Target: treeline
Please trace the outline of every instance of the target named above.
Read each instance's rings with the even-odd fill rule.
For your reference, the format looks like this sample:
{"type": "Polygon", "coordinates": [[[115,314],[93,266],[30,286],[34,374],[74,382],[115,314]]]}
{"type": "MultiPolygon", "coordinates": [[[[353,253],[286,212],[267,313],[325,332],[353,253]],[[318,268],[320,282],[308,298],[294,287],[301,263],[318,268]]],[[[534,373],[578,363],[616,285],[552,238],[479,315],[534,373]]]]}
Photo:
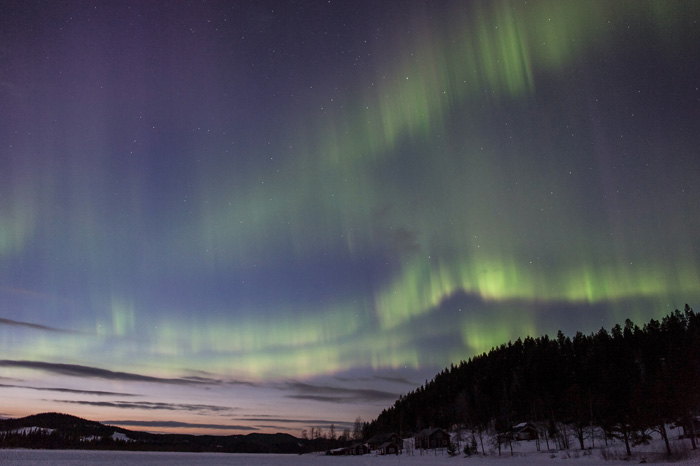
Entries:
{"type": "MultiPolygon", "coordinates": [[[[515,423],[526,422],[538,426],[542,440],[555,442],[564,448],[569,448],[569,437],[583,450],[586,438],[594,441],[596,432],[604,432],[603,439],[618,438],[625,442],[627,454],[631,454],[630,446],[647,440],[650,431],[658,431],[664,439],[667,453],[671,454],[666,424],[682,423],[692,430],[700,403],[700,318],[686,303],[684,311],[677,310],[660,321],[651,320],[641,328],[628,319],[623,326],[617,325],[609,332],[604,329],[588,336],[578,332],[572,339],[559,331],[555,339],[545,336],[511,342],[444,370],[431,381],[402,397],[366,426],[366,435],[393,431],[404,436],[427,427],[462,426],[477,434],[508,432],[515,423]]],[[[692,447],[697,448],[693,434],[692,447]]]]}
{"type": "Polygon", "coordinates": [[[347,426],[340,433],[332,422],[326,432],[321,426],[313,426],[308,429],[302,429],[301,434],[302,444],[304,449],[303,452],[311,452],[326,451],[342,447],[347,447],[355,443],[361,442],[365,436],[365,430],[368,424],[363,421],[361,417],[356,417],[352,431],[347,426]]]}
{"type": "Polygon", "coordinates": [[[121,450],[132,449],[133,445],[128,445],[126,441],[120,440],[116,440],[111,437],[97,437],[86,439],[68,434],[60,431],[48,431],[40,429],[21,431],[0,432],[0,448],[51,449],[79,449],[102,450],[121,450]]]}

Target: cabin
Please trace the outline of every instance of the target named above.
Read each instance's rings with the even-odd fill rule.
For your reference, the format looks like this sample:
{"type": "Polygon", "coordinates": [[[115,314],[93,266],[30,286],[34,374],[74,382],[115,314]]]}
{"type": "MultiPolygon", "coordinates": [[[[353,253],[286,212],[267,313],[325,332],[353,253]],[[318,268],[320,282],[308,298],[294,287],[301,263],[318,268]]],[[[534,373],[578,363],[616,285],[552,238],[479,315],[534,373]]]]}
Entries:
{"type": "Polygon", "coordinates": [[[327,451],[325,455],[332,456],[358,456],[370,453],[370,451],[367,445],[362,443],[356,443],[350,446],[349,446],[332,449],[327,451]]]}
{"type": "Polygon", "coordinates": [[[427,449],[446,448],[450,442],[450,435],[444,430],[440,428],[430,428],[421,430],[415,437],[415,449],[427,449]]]}
{"type": "Polygon", "coordinates": [[[342,448],[337,448],[328,450],[325,455],[332,456],[344,456],[352,454],[349,447],[340,447],[342,448]]]}
{"type": "Polygon", "coordinates": [[[380,450],[379,449],[383,444],[388,443],[393,443],[401,446],[402,442],[398,435],[394,433],[384,433],[375,435],[366,442],[369,447],[370,451],[380,450]]]}
{"type": "Polygon", "coordinates": [[[357,456],[367,454],[370,452],[369,448],[367,444],[361,443],[357,443],[348,448],[351,456],[352,455],[357,456]]]}
{"type": "Polygon", "coordinates": [[[512,440],[519,441],[529,441],[538,439],[538,435],[537,430],[532,424],[523,422],[512,427],[511,432],[511,436],[512,440]]]}
{"type": "Polygon", "coordinates": [[[401,450],[398,443],[392,442],[385,442],[376,449],[377,453],[380,455],[399,455],[401,450]]]}

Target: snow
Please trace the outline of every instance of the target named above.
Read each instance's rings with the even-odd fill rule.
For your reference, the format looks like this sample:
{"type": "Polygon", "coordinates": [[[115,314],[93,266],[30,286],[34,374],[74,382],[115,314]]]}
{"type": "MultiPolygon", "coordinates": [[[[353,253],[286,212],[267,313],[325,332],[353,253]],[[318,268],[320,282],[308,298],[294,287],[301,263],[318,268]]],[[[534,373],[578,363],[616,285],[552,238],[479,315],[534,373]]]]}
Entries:
{"type": "Polygon", "coordinates": [[[33,426],[31,427],[24,427],[8,431],[8,433],[13,434],[19,434],[23,435],[35,433],[43,433],[48,434],[52,433],[55,429],[45,428],[33,426]]]}
{"type": "MultiPolygon", "coordinates": [[[[465,459],[463,455],[452,457],[443,452],[429,451],[421,455],[418,451],[412,456],[402,455],[376,456],[372,454],[353,457],[337,457],[320,454],[290,455],[267,454],[183,453],[52,450],[2,450],[2,466],[42,466],[49,464],[56,466],[85,466],[97,464],[104,466],[144,465],[181,466],[196,464],[202,466],[337,466],[412,466],[454,466],[458,465],[479,466],[533,466],[543,465],[552,466],[627,465],[640,462],[643,457],[635,455],[631,460],[618,459],[606,461],[602,458],[600,450],[594,450],[587,454],[573,451],[552,453],[526,452],[499,456],[473,456],[465,459]]],[[[682,466],[697,466],[700,462],[700,454],[696,451],[684,459],[669,464],[682,466]]],[[[663,458],[659,459],[649,457],[646,464],[668,464],[663,458]]],[[[661,451],[657,448],[663,445],[654,445],[655,451],[661,451]]]]}
{"type": "MultiPolygon", "coordinates": [[[[502,454],[499,456],[493,445],[483,442],[487,455],[478,454],[465,458],[464,453],[451,457],[445,449],[420,451],[413,448],[412,439],[405,439],[403,455],[380,456],[373,453],[362,456],[328,456],[323,453],[298,455],[150,452],[67,450],[3,450],[0,459],[1,466],[30,466],[51,464],[57,466],[84,466],[99,464],[103,466],[146,465],[181,466],[195,464],[203,466],[218,466],[222,465],[243,466],[376,466],[412,465],[421,466],[467,465],[472,466],[557,466],[624,465],[644,463],[649,464],[670,464],[682,466],[700,466],[700,450],[691,450],[690,440],[674,437],[670,442],[675,456],[672,460],[666,459],[664,443],[657,434],[648,445],[632,447],[632,458],[626,458],[624,442],[608,440],[607,447],[603,441],[596,440],[595,448],[590,448],[587,441],[587,449],[547,450],[544,442],[539,443],[542,451],[537,451],[535,441],[513,442],[513,455],[507,445],[502,445],[502,454]]],[[[12,432],[27,433],[38,431],[50,432],[53,430],[35,427],[26,427],[12,432]]],[[[116,432],[111,436],[116,440],[131,441],[126,435],[116,432]]]]}
{"type": "Polygon", "coordinates": [[[112,439],[114,440],[125,441],[129,442],[132,441],[127,435],[122,433],[116,432],[115,431],[112,435],[112,439]]]}
{"type": "MultiPolygon", "coordinates": [[[[17,434],[24,435],[38,433],[50,434],[55,431],[55,429],[32,426],[33,427],[24,427],[17,429],[9,431],[5,431],[9,434],[17,434]]],[[[125,441],[129,442],[134,441],[125,434],[117,432],[115,432],[110,436],[114,440],[125,441]]],[[[97,441],[101,440],[103,438],[100,436],[89,436],[85,437],[81,437],[80,440],[84,442],[97,441]]]]}

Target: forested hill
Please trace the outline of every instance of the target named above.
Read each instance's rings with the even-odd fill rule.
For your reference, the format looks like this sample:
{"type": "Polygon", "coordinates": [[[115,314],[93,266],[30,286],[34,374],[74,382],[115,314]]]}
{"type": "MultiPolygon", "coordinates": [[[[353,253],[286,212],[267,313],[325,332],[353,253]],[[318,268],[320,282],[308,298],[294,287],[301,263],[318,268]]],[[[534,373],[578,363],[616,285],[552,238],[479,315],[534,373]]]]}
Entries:
{"type": "Polygon", "coordinates": [[[520,421],[537,425],[543,435],[554,436],[563,429],[573,430],[581,445],[591,426],[598,426],[607,434],[631,441],[650,429],[659,430],[665,436],[664,424],[689,418],[700,404],[700,317],[686,304],[684,311],[676,311],[659,321],[651,320],[641,328],[628,319],[623,326],[617,325],[609,332],[604,329],[588,336],[578,332],[572,339],[559,332],[555,339],[545,336],[511,342],[444,370],[424,386],[400,398],[365,427],[365,433],[395,432],[405,436],[422,428],[461,425],[475,432],[505,432],[520,421]]]}
{"type": "Polygon", "coordinates": [[[245,435],[216,436],[208,435],[161,434],[133,431],[96,422],[65,414],[53,413],[43,413],[22,418],[0,420],[0,448],[84,449],[97,450],[175,451],[201,452],[262,453],[298,453],[304,450],[304,441],[287,434],[269,434],[253,433],[245,435]]]}

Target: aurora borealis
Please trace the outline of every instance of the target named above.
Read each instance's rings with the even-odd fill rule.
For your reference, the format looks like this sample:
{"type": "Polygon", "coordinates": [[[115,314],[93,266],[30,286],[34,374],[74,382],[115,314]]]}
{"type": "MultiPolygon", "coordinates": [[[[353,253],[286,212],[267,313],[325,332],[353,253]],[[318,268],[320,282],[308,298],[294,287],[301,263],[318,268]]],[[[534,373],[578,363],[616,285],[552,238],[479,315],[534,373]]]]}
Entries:
{"type": "Polygon", "coordinates": [[[700,3],[689,1],[519,0],[477,1],[93,1],[45,2],[8,0],[0,11],[0,416],[21,416],[43,411],[67,412],[89,419],[148,430],[205,433],[298,431],[311,426],[350,426],[357,415],[369,419],[445,367],[522,336],[595,331],[629,319],[641,323],[700,300],[700,55],[700,3]]]}

